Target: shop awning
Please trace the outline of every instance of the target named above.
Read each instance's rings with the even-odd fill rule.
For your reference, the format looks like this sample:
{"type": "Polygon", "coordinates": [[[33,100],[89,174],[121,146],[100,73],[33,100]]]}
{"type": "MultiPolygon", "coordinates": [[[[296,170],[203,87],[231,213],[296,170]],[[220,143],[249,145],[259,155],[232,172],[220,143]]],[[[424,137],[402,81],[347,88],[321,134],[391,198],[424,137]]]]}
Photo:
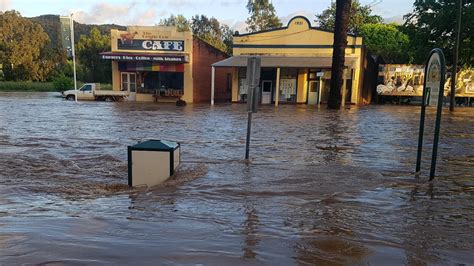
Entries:
{"type": "MultiPolygon", "coordinates": [[[[212,65],[214,67],[246,67],[248,58],[253,57],[257,57],[261,58],[261,67],[290,67],[313,68],[331,68],[332,64],[332,57],[300,57],[278,56],[234,56],[218,62],[217,62],[212,65]]],[[[345,57],[345,66],[352,66],[357,59],[356,57],[345,57]]]]}
{"type": "Polygon", "coordinates": [[[164,54],[148,53],[136,53],[114,52],[102,52],[100,54],[102,59],[108,60],[125,61],[131,61],[138,62],[143,61],[156,62],[165,63],[163,62],[172,63],[185,63],[189,62],[189,56],[186,54],[172,54],[168,53],[164,54]]]}

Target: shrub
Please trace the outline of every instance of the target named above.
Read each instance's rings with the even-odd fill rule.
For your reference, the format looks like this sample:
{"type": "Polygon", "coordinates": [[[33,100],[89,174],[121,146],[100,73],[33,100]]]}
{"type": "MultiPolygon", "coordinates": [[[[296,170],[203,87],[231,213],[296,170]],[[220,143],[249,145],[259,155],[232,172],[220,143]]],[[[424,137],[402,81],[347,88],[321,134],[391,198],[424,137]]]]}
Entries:
{"type": "Polygon", "coordinates": [[[54,91],[53,83],[49,82],[33,82],[25,81],[21,82],[9,81],[0,81],[0,91],[13,91],[17,92],[26,91],[54,91]]]}
{"type": "Polygon", "coordinates": [[[58,91],[62,91],[70,89],[74,86],[73,80],[72,79],[67,77],[63,74],[61,74],[53,80],[53,85],[55,90],[58,91]]]}

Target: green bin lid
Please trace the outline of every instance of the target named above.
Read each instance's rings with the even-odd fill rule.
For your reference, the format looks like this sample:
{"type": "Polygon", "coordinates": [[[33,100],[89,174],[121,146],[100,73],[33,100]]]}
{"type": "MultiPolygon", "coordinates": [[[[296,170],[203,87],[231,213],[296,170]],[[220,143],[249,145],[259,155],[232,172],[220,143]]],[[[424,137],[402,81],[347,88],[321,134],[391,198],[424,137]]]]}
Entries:
{"type": "Polygon", "coordinates": [[[132,146],[130,146],[132,150],[141,150],[160,151],[171,151],[176,149],[179,145],[179,143],[163,140],[149,140],[137,144],[132,146]]]}

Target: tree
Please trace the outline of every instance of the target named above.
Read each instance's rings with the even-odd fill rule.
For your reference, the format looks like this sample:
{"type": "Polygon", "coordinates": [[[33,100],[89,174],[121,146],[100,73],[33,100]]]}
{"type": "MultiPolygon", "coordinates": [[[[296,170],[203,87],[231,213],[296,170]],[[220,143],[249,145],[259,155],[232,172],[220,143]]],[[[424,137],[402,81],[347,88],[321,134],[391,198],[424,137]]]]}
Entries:
{"type": "Polygon", "coordinates": [[[158,25],[163,26],[171,26],[176,27],[178,32],[190,31],[191,26],[189,21],[182,15],[180,14],[176,16],[172,14],[167,18],[161,19],[158,25]]]}
{"type": "Polygon", "coordinates": [[[49,38],[40,25],[32,22],[24,18],[17,11],[13,11],[0,12],[0,64],[2,64],[6,80],[21,80],[44,81],[54,68],[54,64],[49,58],[41,57],[47,54],[44,48],[49,42],[49,38]]]}
{"type": "Polygon", "coordinates": [[[224,24],[221,24],[215,17],[208,18],[204,15],[194,15],[191,20],[191,29],[194,35],[200,38],[208,43],[213,46],[219,49],[228,53],[231,53],[232,37],[232,32],[228,26],[224,24]]]}
{"type": "MultiPolygon", "coordinates": [[[[438,47],[443,49],[448,63],[452,63],[452,50],[454,46],[455,39],[456,7],[456,1],[450,0],[416,0],[414,4],[414,10],[405,16],[406,21],[401,30],[410,37],[410,55],[413,57],[414,63],[424,63],[429,52],[434,48],[438,47]]],[[[474,6],[472,0],[464,0],[463,7],[459,56],[459,61],[461,65],[474,66],[474,6]]]]}
{"type": "Polygon", "coordinates": [[[407,52],[409,49],[409,40],[408,36],[400,31],[395,24],[365,24],[359,29],[369,53],[381,56],[386,63],[407,63],[410,59],[407,52]]]}
{"type": "Polygon", "coordinates": [[[233,34],[229,26],[221,23],[214,17],[209,18],[205,15],[197,15],[193,16],[189,21],[182,15],[176,15],[178,16],[171,15],[170,17],[160,20],[159,25],[164,26],[172,26],[176,27],[178,31],[192,31],[193,35],[203,40],[218,49],[231,54],[232,52],[232,38],[233,34]]]}
{"type": "MultiPolygon", "coordinates": [[[[351,34],[359,34],[361,27],[365,24],[375,24],[380,23],[384,20],[380,16],[372,14],[371,5],[361,5],[359,0],[353,0],[351,5],[350,12],[350,19],[348,31],[351,34]]],[[[335,21],[336,13],[336,2],[332,2],[331,6],[329,7],[320,14],[316,15],[316,19],[315,21],[321,29],[332,31],[334,30],[335,21]]]]}
{"type": "Polygon", "coordinates": [[[93,27],[91,31],[89,36],[82,35],[77,45],[77,54],[79,62],[87,68],[87,72],[83,81],[88,82],[100,82],[111,83],[111,63],[105,60],[101,60],[100,53],[106,51],[110,49],[110,36],[101,34],[98,28],[93,27]]]}
{"type": "Polygon", "coordinates": [[[246,21],[247,25],[248,25],[247,29],[249,32],[253,32],[271,29],[278,28],[282,26],[281,22],[277,16],[273,4],[268,0],[248,0],[247,6],[246,6],[249,12],[250,16],[246,21]]]}
{"type": "Polygon", "coordinates": [[[330,85],[330,93],[328,101],[328,108],[332,109],[336,109],[340,107],[341,103],[341,90],[343,83],[343,74],[345,59],[345,50],[347,46],[347,34],[349,23],[350,17],[351,0],[336,0],[336,13],[334,35],[332,65],[330,85]]]}

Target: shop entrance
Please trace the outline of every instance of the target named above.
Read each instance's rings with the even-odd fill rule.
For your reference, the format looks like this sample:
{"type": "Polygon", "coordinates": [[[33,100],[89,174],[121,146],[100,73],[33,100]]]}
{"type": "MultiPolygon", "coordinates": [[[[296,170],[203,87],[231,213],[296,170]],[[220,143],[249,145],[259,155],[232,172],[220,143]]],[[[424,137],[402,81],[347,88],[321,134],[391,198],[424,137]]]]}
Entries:
{"type": "Polygon", "coordinates": [[[320,81],[318,80],[312,80],[310,81],[309,82],[308,101],[308,105],[316,105],[319,103],[320,99],[319,100],[320,90],[320,81]]]}
{"type": "Polygon", "coordinates": [[[127,98],[131,101],[135,101],[136,99],[136,73],[124,72],[122,72],[121,75],[121,90],[124,91],[128,91],[129,93],[129,98],[127,98]]]}
{"type": "Polygon", "coordinates": [[[263,80],[262,83],[262,96],[261,103],[264,104],[270,104],[272,99],[271,100],[272,92],[272,83],[274,83],[270,80],[263,80]]]}

